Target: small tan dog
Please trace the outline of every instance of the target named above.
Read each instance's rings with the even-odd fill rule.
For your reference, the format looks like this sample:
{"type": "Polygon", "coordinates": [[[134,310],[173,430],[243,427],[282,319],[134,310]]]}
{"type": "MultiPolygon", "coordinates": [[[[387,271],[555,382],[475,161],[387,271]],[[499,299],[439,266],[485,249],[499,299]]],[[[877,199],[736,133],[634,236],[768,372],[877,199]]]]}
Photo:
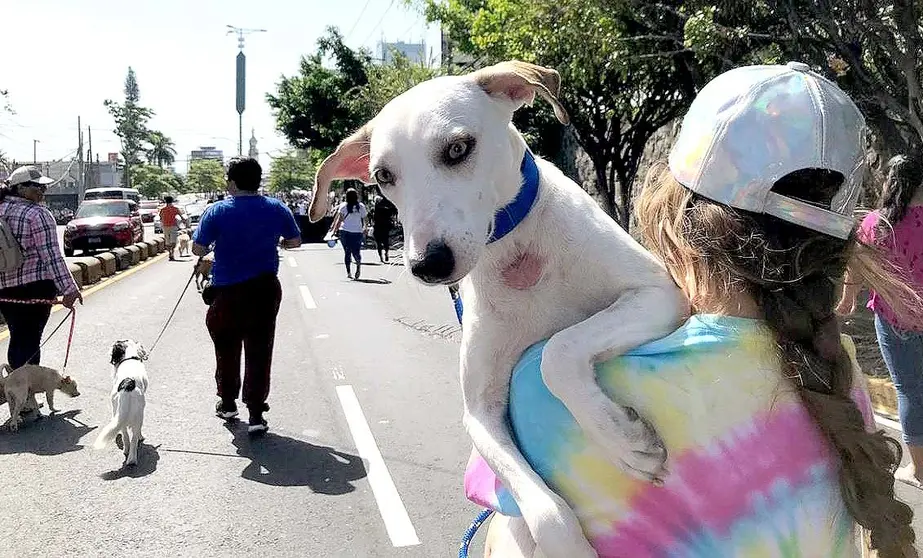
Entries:
{"type": "Polygon", "coordinates": [[[195,269],[194,274],[197,290],[201,293],[207,284],[209,279],[214,261],[214,253],[210,253],[207,255],[200,258],[195,265],[195,269]]]}
{"type": "Polygon", "coordinates": [[[75,381],[68,376],[63,378],[56,370],[38,365],[26,365],[14,370],[7,364],[2,364],[0,368],[0,385],[10,406],[10,430],[14,431],[18,430],[21,419],[20,415],[34,394],[44,392],[48,407],[51,412],[56,412],[54,405],[54,390],[59,390],[71,397],[76,397],[80,395],[75,381]]]}
{"type": "Polygon", "coordinates": [[[178,254],[181,258],[182,256],[191,254],[190,247],[190,237],[187,231],[184,229],[179,232],[177,239],[178,254]]]}

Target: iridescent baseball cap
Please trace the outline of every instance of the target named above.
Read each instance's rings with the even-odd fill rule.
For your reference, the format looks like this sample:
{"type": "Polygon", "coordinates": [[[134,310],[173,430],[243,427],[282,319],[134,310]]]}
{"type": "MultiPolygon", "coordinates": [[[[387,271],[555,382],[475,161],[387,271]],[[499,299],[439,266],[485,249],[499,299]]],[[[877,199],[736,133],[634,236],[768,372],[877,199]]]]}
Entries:
{"type": "Polygon", "coordinates": [[[669,156],[670,170],[675,179],[687,188],[711,200],[742,210],[766,214],[842,239],[848,238],[856,223],[853,215],[867,167],[866,158],[867,130],[863,116],[853,102],[838,86],[812,71],[805,63],[790,62],[785,65],[764,65],[740,67],[724,73],[707,84],[695,99],[683,121],[679,136],[669,156]],[[771,191],[774,184],[789,173],[805,169],[821,169],[840,173],[844,179],[829,208],[771,191]]]}

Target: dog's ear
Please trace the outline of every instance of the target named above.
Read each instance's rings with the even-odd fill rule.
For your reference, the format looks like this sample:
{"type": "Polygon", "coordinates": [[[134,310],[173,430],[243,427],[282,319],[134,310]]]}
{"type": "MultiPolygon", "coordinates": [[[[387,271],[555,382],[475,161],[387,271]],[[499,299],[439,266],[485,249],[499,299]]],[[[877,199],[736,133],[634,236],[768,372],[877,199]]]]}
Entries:
{"type": "Polygon", "coordinates": [[[332,181],[350,179],[359,180],[366,184],[370,184],[374,182],[369,174],[369,160],[371,128],[370,124],[366,124],[358,131],[340,143],[335,152],[326,158],[316,172],[314,195],[309,208],[309,219],[314,223],[326,216],[329,187],[332,181]]]}
{"type": "Polygon", "coordinates": [[[67,376],[63,378],[62,381],[64,384],[69,384],[73,382],[73,381],[70,376],[67,376]]]}
{"type": "Polygon", "coordinates": [[[514,110],[526,104],[532,105],[536,92],[552,105],[557,119],[563,124],[569,124],[569,115],[563,107],[557,97],[560,91],[561,80],[559,74],[556,70],[529,63],[514,60],[502,62],[476,71],[469,75],[481,88],[490,95],[507,99],[515,104],[514,110]]]}
{"type": "Polygon", "coordinates": [[[126,349],[124,342],[118,341],[112,346],[110,363],[113,365],[116,365],[122,361],[124,357],[126,349]]]}

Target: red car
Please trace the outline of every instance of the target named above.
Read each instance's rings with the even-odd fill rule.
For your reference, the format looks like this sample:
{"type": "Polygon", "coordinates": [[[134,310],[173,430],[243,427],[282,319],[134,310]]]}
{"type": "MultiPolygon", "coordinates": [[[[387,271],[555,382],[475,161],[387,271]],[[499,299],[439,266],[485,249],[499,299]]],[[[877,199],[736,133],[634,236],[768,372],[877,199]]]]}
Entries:
{"type": "Polygon", "coordinates": [[[130,245],[143,240],[143,226],[137,204],[130,200],[105,199],[86,201],[79,207],[74,217],[66,226],[64,234],[64,256],[73,257],[75,250],[89,251],[130,245]]]}

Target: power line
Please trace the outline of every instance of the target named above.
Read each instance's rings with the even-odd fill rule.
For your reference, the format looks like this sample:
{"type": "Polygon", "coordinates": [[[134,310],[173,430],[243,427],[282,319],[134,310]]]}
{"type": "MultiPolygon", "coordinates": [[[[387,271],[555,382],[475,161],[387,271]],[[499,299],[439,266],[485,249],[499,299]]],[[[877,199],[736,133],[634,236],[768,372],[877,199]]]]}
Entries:
{"type": "Polygon", "coordinates": [[[348,39],[351,35],[355,29],[365,12],[369,5],[372,0],[366,0],[365,4],[362,9],[360,13],[350,30],[345,37],[344,41],[348,39]]]}
{"type": "Polygon", "coordinates": [[[395,0],[391,0],[387,8],[376,25],[375,26],[363,42],[362,44],[365,45],[372,36],[378,29],[382,23],[392,7],[394,6],[395,0]]]}

